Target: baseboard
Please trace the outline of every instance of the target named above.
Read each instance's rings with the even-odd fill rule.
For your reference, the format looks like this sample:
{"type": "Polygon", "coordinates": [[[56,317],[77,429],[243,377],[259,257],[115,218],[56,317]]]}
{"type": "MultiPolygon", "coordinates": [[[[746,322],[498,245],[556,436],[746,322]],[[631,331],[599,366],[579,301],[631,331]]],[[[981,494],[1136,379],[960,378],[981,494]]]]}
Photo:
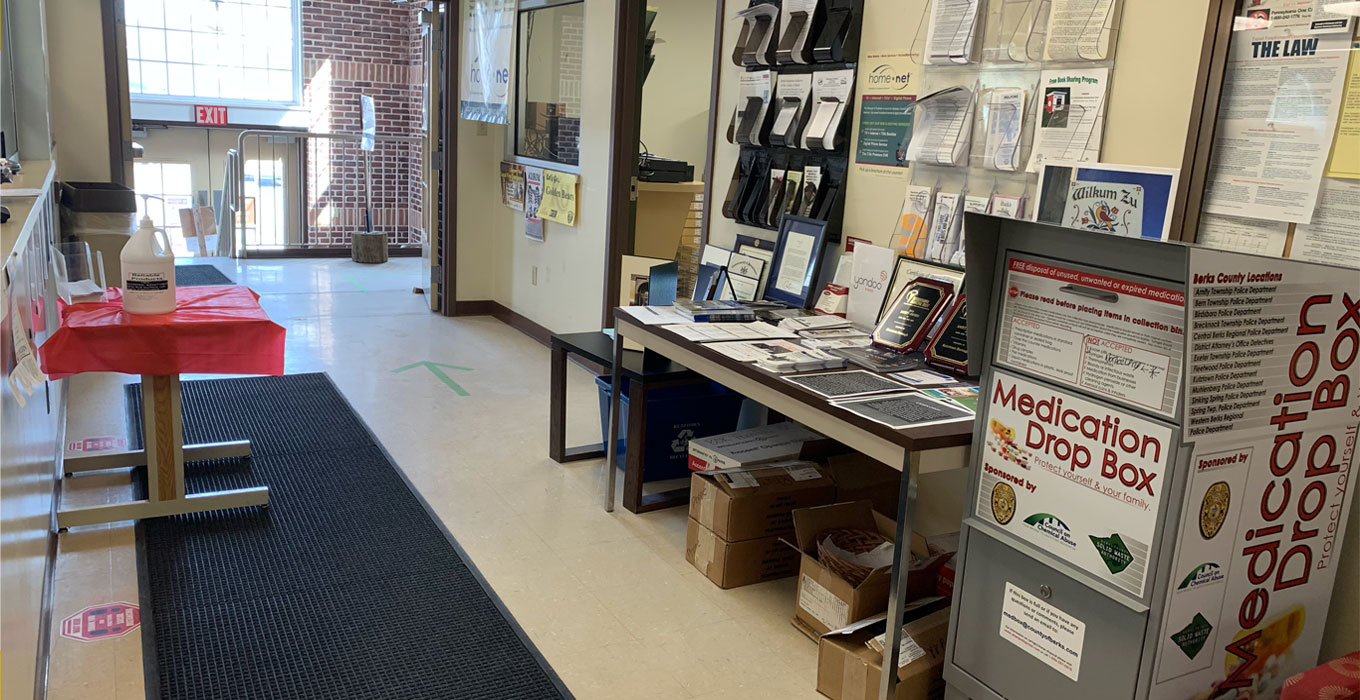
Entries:
{"type": "Polygon", "coordinates": [[[544,345],[550,345],[550,340],[553,333],[547,328],[494,300],[455,301],[452,316],[491,316],[512,327],[544,345]]]}

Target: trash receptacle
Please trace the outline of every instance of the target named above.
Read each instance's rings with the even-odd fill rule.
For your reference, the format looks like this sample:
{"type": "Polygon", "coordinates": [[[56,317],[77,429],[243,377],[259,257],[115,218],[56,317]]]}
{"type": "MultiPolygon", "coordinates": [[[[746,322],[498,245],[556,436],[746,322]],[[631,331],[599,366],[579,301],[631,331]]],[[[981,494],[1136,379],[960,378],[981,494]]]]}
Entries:
{"type": "Polygon", "coordinates": [[[123,246],[137,227],[135,191],[130,188],[114,183],[63,181],[61,185],[60,211],[62,230],[68,238],[89,244],[92,256],[102,259],[105,284],[111,286],[121,285],[120,256],[123,246]]]}
{"type": "MultiPolygon", "coordinates": [[[[691,385],[648,390],[647,421],[643,462],[643,481],[654,481],[687,477],[692,473],[688,467],[688,443],[690,439],[730,432],[736,428],[743,400],[741,395],[715,383],[699,383],[691,385]]],[[[617,467],[622,468],[625,462],[629,389],[628,379],[624,378],[623,392],[620,401],[619,442],[617,467]]],[[[609,407],[611,396],[611,376],[596,377],[601,413],[602,444],[607,444],[609,407]]]]}

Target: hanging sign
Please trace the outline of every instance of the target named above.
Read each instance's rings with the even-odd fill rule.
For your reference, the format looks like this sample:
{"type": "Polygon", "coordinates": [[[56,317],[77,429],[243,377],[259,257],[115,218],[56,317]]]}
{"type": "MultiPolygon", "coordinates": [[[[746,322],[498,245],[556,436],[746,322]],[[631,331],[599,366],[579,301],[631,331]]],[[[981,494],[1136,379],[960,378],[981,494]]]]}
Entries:
{"type": "Polygon", "coordinates": [[[543,174],[541,199],[536,212],[538,217],[573,227],[576,219],[577,195],[577,175],[548,170],[544,170],[543,174]]]}
{"type": "Polygon", "coordinates": [[[225,126],[228,122],[228,116],[227,107],[223,106],[201,105],[194,105],[194,120],[196,125],[217,126],[225,126]]]}
{"type": "Polygon", "coordinates": [[[466,29],[461,60],[461,118],[499,124],[507,124],[508,99],[517,6],[516,0],[468,0],[464,6],[466,13],[463,23],[466,29]]]}
{"type": "Polygon", "coordinates": [[[368,95],[361,95],[361,140],[360,149],[366,152],[374,151],[376,136],[376,126],[375,107],[373,98],[368,95]]]}

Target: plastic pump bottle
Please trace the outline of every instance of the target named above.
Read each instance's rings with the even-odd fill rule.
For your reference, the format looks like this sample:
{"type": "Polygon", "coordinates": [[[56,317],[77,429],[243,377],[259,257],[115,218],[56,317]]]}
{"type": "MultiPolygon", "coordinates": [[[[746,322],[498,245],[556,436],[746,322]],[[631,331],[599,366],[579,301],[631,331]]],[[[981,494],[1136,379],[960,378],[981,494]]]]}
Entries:
{"type": "MultiPolygon", "coordinates": [[[[132,314],[152,314],[169,313],[175,309],[176,301],[175,274],[175,258],[168,237],[163,230],[157,230],[147,212],[143,217],[139,228],[124,245],[120,255],[122,275],[123,306],[125,311],[132,314]]],[[[147,200],[153,195],[140,195],[144,198],[143,211],[149,212],[147,200]]]]}

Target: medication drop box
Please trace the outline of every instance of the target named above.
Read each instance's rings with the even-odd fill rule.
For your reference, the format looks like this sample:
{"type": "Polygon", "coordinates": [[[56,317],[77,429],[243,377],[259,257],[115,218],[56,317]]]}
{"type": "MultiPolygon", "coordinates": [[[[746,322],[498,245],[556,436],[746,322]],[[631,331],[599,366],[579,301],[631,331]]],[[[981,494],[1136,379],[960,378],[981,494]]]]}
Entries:
{"type": "Polygon", "coordinates": [[[1349,508],[1360,399],[1360,312],[1355,270],[968,214],[967,268],[970,365],[981,369],[979,402],[944,672],[949,699],[1044,700],[1057,697],[1147,700],[1277,696],[1284,679],[1317,664],[1349,508]]]}

